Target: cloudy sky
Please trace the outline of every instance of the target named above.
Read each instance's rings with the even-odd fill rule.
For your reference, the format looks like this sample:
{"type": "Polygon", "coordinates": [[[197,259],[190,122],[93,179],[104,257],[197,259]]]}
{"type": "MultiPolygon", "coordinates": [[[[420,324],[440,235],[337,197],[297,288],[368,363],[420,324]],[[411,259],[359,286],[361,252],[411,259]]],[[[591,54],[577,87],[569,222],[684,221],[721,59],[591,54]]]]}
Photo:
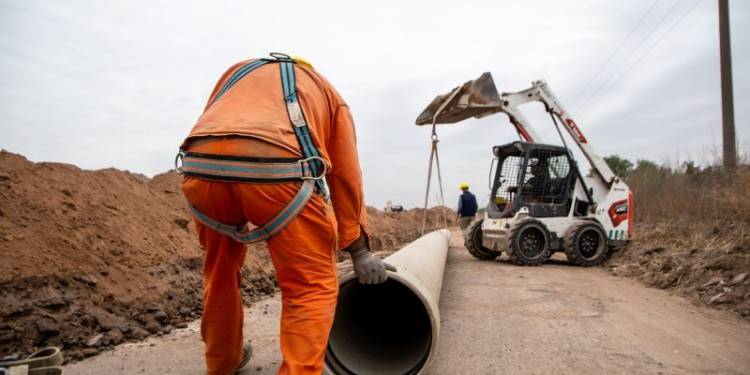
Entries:
{"type": "MultiPolygon", "coordinates": [[[[673,163],[686,158],[709,164],[721,150],[721,126],[717,3],[711,0],[571,1],[380,1],[376,2],[120,1],[0,1],[0,147],[35,161],[67,162],[88,169],[114,167],[150,175],[168,170],[178,146],[197,118],[216,79],[232,62],[278,50],[308,58],[338,89],[351,106],[356,122],[368,204],[382,207],[388,199],[409,207],[422,205],[429,151],[429,129],[414,126],[414,119],[434,96],[490,70],[500,91],[521,91],[533,80],[544,78],[572,113],[584,133],[600,154],[673,163]]],[[[454,206],[460,181],[467,181],[486,203],[491,146],[518,139],[504,115],[439,127],[441,155],[447,202],[454,206]]],[[[750,150],[750,2],[733,0],[731,5],[736,125],[741,152],[750,150]]],[[[524,110],[546,142],[560,143],[541,105],[530,105],[524,110]]]]}

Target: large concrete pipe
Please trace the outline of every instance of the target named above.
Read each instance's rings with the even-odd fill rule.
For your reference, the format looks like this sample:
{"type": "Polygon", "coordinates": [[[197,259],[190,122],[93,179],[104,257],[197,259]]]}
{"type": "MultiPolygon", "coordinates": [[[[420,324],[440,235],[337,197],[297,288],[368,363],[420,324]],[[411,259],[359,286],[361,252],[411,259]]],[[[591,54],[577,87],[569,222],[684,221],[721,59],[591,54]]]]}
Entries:
{"type": "Polygon", "coordinates": [[[377,285],[361,285],[352,273],[341,278],[336,316],[330,336],[325,361],[327,373],[336,375],[399,374],[422,374],[427,370],[436,353],[440,330],[440,320],[438,306],[448,248],[449,230],[438,230],[421,237],[384,260],[397,268],[397,272],[389,272],[389,278],[385,283],[377,285]]]}

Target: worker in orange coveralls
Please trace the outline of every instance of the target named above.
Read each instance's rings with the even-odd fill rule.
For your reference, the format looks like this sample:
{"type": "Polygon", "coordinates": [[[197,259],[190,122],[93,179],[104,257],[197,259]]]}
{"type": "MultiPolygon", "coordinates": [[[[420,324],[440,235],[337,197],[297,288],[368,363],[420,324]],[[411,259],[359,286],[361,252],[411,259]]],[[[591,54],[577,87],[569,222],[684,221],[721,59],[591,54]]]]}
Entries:
{"type": "Polygon", "coordinates": [[[392,268],[370,254],[361,174],[356,146],[355,130],[349,108],[332,86],[305,60],[273,53],[271,58],[244,61],[231,67],[217,83],[203,113],[181,147],[182,171],[185,175],[182,190],[193,210],[200,242],[205,251],[204,272],[204,308],[201,325],[208,374],[231,374],[247,365],[251,352],[249,345],[242,342],[243,314],[240,292],[240,272],[245,256],[245,243],[266,239],[282,295],[280,342],[283,359],[278,374],[321,374],[323,367],[324,354],[335,311],[338,291],[335,250],[340,249],[350,253],[359,282],[366,284],[383,283],[392,268]],[[330,189],[330,204],[326,193],[330,189]]]}

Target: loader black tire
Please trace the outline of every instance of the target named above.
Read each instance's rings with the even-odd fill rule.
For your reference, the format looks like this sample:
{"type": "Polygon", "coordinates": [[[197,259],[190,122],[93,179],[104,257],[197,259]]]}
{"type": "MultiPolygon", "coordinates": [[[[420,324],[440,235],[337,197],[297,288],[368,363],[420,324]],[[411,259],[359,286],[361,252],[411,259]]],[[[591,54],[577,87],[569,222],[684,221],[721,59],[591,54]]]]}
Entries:
{"type": "Polygon", "coordinates": [[[537,266],[542,264],[550,258],[550,235],[549,231],[541,221],[531,218],[526,218],[512,225],[509,231],[508,238],[508,246],[511,261],[517,265],[528,266],[537,266]]]}
{"type": "Polygon", "coordinates": [[[565,253],[569,261],[576,265],[584,267],[589,267],[601,265],[607,258],[609,251],[606,235],[601,225],[595,222],[580,222],[571,226],[565,235],[564,242],[565,253]]]}
{"type": "Polygon", "coordinates": [[[492,260],[501,255],[501,252],[495,251],[482,246],[482,227],[483,219],[476,219],[467,228],[464,233],[464,244],[471,255],[480,260],[492,260]]]}

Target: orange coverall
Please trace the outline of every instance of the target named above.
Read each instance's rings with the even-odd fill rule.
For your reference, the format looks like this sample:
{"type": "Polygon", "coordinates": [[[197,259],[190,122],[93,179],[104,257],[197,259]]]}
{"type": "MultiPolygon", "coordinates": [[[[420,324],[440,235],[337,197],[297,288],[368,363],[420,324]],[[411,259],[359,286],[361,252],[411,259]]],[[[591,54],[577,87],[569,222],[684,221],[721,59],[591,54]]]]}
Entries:
{"type": "MultiPolygon", "coordinates": [[[[282,294],[280,341],[283,360],[279,374],[318,374],[322,372],[324,354],[335,311],[338,287],[335,263],[335,247],[343,249],[366,234],[366,219],[362,185],[353,121],[347,105],[329,83],[312,68],[295,63],[298,95],[316,147],[329,166],[327,181],[331,195],[332,206],[317,194],[313,196],[303,211],[281,232],[267,241],[282,294]]],[[[207,107],[183,145],[183,149],[194,152],[239,156],[282,157],[302,157],[301,152],[284,104],[278,64],[268,64],[257,69],[238,82],[214,104],[207,107]]],[[[241,362],[243,314],[240,293],[240,272],[245,256],[245,246],[204,226],[195,219],[201,245],[205,249],[204,274],[204,310],[201,324],[208,374],[230,374],[241,362]]],[[[187,200],[199,210],[213,219],[226,223],[240,224],[248,221],[256,225],[267,223],[296,193],[300,183],[268,184],[219,182],[186,177],[181,188],[187,200]]],[[[246,62],[232,66],[216,84],[209,103],[231,74],[246,62]]]]}

